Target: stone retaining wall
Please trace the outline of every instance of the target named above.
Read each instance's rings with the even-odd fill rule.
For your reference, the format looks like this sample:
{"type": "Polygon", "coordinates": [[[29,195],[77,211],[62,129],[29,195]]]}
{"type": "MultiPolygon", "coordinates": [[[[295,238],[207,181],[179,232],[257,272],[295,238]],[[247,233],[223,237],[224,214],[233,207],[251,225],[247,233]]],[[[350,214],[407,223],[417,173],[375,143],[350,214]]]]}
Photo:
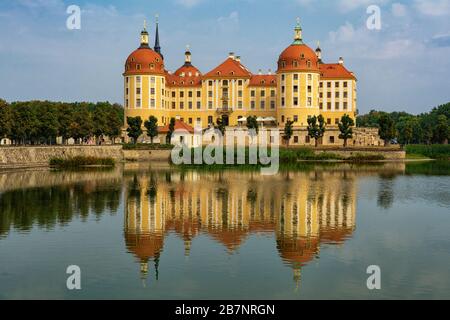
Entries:
{"type": "Polygon", "coordinates": [[[122,146],[118,145],[114,146],[62,146],[40,147],[0,147],[0,167],[11,166],[33,166],[48,165],[51,158],[68,158],[77,156],[103,158],[112,158],[118,161],[123,161],[123,155],[122,146]]]}

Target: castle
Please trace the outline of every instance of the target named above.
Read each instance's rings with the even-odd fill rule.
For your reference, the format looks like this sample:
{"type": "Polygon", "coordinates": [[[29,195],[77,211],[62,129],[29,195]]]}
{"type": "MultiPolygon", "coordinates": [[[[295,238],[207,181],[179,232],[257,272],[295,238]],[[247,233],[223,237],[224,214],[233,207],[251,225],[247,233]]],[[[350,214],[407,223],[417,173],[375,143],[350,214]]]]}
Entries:
{"type": "MultiPolygon", "coordinates": [[[[140,47],[129,55],[125,63],[124,82],[124,98],[125,118],[140,116],[144,122],[151,116],[157,117],[159,126],[167,126],[172,117],[192,127],[208,128],[219,119],[230,128],[245,125],[248,116],[255,116],[262,125],[283,128],[287,121],[293,121],[294,131],[291,144],[307,145],[315,143],[308,137],[306,129],[308,117],[322,115],[327,123],[327,133],[323,138],[322,145],[340,145],[338,123],[345,113],[355,120],[357,109],[357,80],[354,73],[347,69],[342,58],[336,63],[323,63],[319,44],[315,51],[304,43],[300,22],[298,19],[293,42],[279,55],[278,68],[274,74],[254,74],[242,64],[240,56],[230,53],[227,59],[211,71],[204,73],[194,66],[189,46],[186,51],[184,64],[173,73],[166,70],[160,45],[158,23],[156,25],[155,44],[153,50],[149,44],[149,34],[145,25],[140,37],[140,47]]],[[[350,145],[380,145],[377,132],[372,129],[356,130],[350,145]]]]}

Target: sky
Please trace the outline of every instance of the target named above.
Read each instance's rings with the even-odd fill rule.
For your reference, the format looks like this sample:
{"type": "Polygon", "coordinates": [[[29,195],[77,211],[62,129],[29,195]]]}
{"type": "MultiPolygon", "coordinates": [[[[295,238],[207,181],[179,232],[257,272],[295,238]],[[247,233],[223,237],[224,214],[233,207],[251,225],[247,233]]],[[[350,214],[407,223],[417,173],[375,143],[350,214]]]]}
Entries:
{"type": "Polygon", "coordinates": [[[150,42],[154,41],[155,15],[159,13],[161,47],[167,69],[174,71],[183,64],[185,47],[189,44],[194,64],[205,74],[227,58],[229,52],[234,52],[242,57],[242,63],[255,73],[261,68],[266,74],[270,68],[274,72],[279,55],[293,40],[293,30],[298,16],[301,20],[304,41],[314,49],[320,40],[324,61],[332,63],[343,57],[347,68],[355,73],[358,79],[358,108],[361,114],[374,109],[389,111],[405,111],[416,114],[429,111],[433,107],[450,101],[450,0],[189,0],[0,0],[0,97],[8,101],[37,100],[70,101],[106,101],[123,103],[123,74],[126,57],[139,46],[139,36],[145,18],[150,32],[150,42]],[[67,9],[71,4],[81,7],[81,30],[70,30],[66,27],[67,9]],[[370,30],[366,23],[370,16],[366,9],[371,5],[377,5],[381,10],[381,30],[370,30]]]}

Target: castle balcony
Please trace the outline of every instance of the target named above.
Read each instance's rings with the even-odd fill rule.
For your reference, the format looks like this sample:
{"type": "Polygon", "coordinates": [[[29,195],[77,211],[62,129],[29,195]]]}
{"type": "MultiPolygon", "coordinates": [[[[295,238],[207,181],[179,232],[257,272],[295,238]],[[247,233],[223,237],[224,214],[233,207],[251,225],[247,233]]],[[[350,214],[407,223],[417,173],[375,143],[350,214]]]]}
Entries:
{"type": "Polygon", "coordinates": [[[222,114],[230,114],[235,110],[231,107],[220,107],[222,108],[217,108],[217,113],[222,114]]]}

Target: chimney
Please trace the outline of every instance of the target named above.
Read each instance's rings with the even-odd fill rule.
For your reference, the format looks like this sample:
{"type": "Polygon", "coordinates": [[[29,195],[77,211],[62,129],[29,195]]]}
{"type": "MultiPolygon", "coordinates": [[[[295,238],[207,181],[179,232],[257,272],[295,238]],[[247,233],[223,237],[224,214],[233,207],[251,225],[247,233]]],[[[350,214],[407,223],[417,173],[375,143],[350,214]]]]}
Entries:
{"type": "Polygon", "coordinates": [[[234,59],[238,62],[241,62],[241,56],[236,56],[236,59],[234,59]]]}
{"type": "Polygon", "coordinates": [[[229,58],[233,59],[234,60],[235,60],[235,56],[234,52],[230,52],[229,54],[229,58]]]}
{"type": "Polygon", "coordinates": [[[339,60],[339,64],[343,65],[344,64],[344,60],[343,57],[340,57],[339,60]]]}

